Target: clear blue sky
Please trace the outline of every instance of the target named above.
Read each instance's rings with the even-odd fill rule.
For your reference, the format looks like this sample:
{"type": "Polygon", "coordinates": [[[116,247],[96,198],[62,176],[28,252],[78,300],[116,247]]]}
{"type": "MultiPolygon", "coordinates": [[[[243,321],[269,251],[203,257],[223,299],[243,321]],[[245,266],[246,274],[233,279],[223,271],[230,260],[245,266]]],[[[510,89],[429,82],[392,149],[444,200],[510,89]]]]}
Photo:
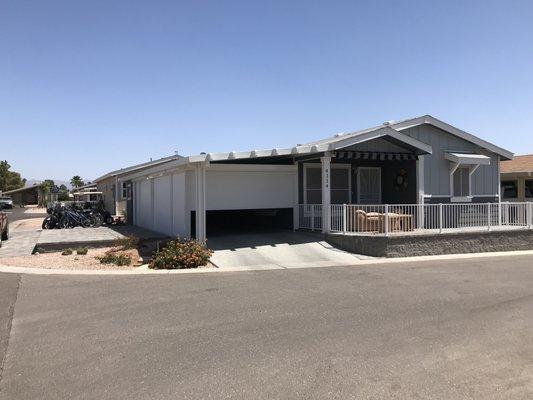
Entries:
{"type": "Polygon", "coordinates": [[[70,178],[74,173],[90,179],[113,169],[173,154],[176,149],[184,155],[208,152],[284,147],[382,123],[428,113],[518,153],[533,153],[533,1],[249,1],[53,1],[4,0],[0,2],[0,156],[28,178],[70,178]]]}

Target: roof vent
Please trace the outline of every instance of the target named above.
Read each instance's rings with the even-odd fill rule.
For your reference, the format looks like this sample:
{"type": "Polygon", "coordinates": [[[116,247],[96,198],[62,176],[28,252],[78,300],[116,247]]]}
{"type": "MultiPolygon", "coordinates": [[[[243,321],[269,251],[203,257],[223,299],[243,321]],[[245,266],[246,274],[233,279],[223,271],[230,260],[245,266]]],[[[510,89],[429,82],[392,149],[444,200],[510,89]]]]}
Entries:
{"type": "Polygon", "coordinates": [[[384,121],[383,125],[386,126],[396,123],[395,122],[394,120],[390,120],[385,122],[384,121]]]}

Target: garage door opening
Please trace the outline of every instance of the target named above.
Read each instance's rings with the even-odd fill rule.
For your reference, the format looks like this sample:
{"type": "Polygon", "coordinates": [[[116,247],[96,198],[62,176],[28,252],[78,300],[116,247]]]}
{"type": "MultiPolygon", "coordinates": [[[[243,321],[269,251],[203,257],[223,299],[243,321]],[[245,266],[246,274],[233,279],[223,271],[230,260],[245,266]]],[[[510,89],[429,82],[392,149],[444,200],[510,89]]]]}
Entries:
{"type": "MultiPolygon", "coordinates": [[[[207,236],[215,236],[227,234],[234,234],[252,232],[264,232],[280,230],[293,230],[293,208],[277,208],[275,209],[257,209],[235,210],[210,210],[206,211],[206,230],[207,236]]],[[[195,211],[191,212],[191,235],[195,238],[195,211]]]]}

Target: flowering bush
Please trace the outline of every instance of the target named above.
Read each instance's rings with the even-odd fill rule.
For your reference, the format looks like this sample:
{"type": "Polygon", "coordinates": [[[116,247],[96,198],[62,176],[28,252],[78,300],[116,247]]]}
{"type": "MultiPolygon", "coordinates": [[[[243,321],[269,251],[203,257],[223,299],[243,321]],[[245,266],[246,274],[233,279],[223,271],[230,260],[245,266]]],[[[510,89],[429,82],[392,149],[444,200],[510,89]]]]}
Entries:
{"type": "Polygon", "coordinates": [[[207,265],[208,262],[213,252],[207,248],[205,244],[194,240],[180,240],[179,238],[174,241],[169,242],[152,256],[152,260],[149,267],[155,269],[172,269],[195,268],[207,265]]]}

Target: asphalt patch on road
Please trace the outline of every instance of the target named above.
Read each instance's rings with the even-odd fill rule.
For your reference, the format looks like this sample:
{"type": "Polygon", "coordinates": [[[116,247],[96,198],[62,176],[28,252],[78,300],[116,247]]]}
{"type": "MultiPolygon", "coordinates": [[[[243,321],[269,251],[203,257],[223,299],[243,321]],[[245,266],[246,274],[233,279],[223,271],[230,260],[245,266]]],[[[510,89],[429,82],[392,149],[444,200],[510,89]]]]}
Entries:
{"type": "Polygon", "coordinates": [[[0,384],[1,382],[5,358],[7,353],[14,309],[21,277],[16,274],[0,274],[0,384]]]}

